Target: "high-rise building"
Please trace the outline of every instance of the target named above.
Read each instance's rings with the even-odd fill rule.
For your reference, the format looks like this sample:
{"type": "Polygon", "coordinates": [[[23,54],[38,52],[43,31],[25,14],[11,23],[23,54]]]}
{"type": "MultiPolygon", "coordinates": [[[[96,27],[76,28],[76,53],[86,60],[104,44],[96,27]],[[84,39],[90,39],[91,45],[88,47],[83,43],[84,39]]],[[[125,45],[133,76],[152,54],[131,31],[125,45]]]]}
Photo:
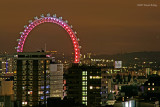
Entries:
{"type": "Polygon", "coordinates": [[[63,64],[50,64],[50,97],[60,97],[62,100],[64,96],[63,87],[63,64]]]}
{"type": "Polygon", "coordinates": [[[90,66],[82,66],[74,65],[76,66],[72,66],[68,71],[67,82],[67,97],[69,98],[73,98],[76,102],[84,104],[88,107],[98,107],[102,105],[102,101],[106,98],[105,94],[102,96],[101,97],[102,93],[103,90],[104,92],[106,87],[102,89],[101,79],[102,79],[101,73],[101,69],[100,67],[90,66]]]}
{"type": "Polygon", "coordinates": [[[106,106],[107,105],[106,101],[107,103],[108,91],[108,84],[109,86],[108,82],[109,82],[107,77],[108,75],[107,71],[104,67],[104,69],[101,69],[101,106],[106,106]]]}
{"type": "Polygon", "coordinates": [[[49,65],[51,60],[45,52],[34,52],[36,53],[31,52],[29,53],[18,53],[14,55],[14,92],[15,96],[14,97],[15,101],[17,101],[19,106],[35,106],[39,104],[46,104],[47,98],[49,97],[50,89],[50,83],[49,78],[50,80],[49,73],[50,73],[49,69],[49,65]]]}
{"type": "Polygon", "coordinates": [[[0,80],[4,80],[11,79],[9,78],[13,76],[13,55],[0,55],[0,80]]]}
{"type": "MultiPolygon", "coordinates": [[[[82,103],[82,69],[79,68],[79,66],[71,66],[73,67],[69,68],[65,78],[66,78],[67,96],[69,98],[74,98],[75,102],[82,103]]],[[[84,84],[84,85],[86,84],[87,86],[87,79],[84,84]]],[[[86,91],[87,94],[87,88],[84,87],[84,88],[86,91]]]]}

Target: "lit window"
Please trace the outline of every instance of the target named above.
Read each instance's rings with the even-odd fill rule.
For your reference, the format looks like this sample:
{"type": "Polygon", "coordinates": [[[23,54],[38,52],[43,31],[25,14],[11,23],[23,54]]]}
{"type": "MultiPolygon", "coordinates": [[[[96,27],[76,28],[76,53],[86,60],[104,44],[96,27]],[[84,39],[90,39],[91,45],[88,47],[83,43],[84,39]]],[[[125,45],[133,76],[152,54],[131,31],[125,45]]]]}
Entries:
{"type": "Polygon", "coordinates": [[[84,96],[87,95],[87,92],[82,92],[83,97],[84,96]]]}
{"type": "Polygon", "coordinates": [[[83,71],[82,74],[83,75],[87,75],[87,71],[83,71]]]}
{"type": "Polygon", "coordinates": [[[22,90],[25,90],[25,86],[24,87],[23,85],[22,90]]]}
{"type": "Polygon", "coordinates": [[[86,100],[85,102],[83,102],[81,103],[87,105],[87,104],[86,100]]]}
{"type": "Polygon", "coordinates": [[[151,89],[154,91],[154,88],[151,89]]]}
{"type": "Polygon", "coordinates": [[[154,83],[151,84],[154,85],[154,83]]]}
{"type": "Polygon", "coordinates": [[[49,60],[47,60],[47,63],[49,63],[49,60]]]}
{"type": "Polygon", "coordinates": [[[93,89],[93,86],[90,86],[90,89],[93,89]]]}
{"type": "Polygon", "coordinates": [[[92,76],[90,76],[90,79],[92,79],[92,76]]]}
{"type": "Polygon", "coordinates": [[[33,91],[28,91],[28,95],[29,93],[31,96],[32,92],[33,91]]]}
{"type": "Polygon", "coordinates": [[[147,89],[150,90],[150,88],[147,89]]]}
{"type": "Polygon", "coordinates": [[[14,73],[17,73],[17,71],[14,71],[14,73]]]}
{"type": "Polygon", "coordinates": [[[82,97],[82,101],[87,101],[87,97],[82,97]]]}
{"type": "Polygon", "coordinates": [[[147,84],[150,85],[150,83],[147,84]]]}
{"type": "Polygon", "coordinates": [[[100,89],[100,87],[96,87],[96,89],[100,89]]]}
{"type": "Polygon", "coordinates": [[[98,76],[95,78],[100,79],[101,79],[101,76],[98,76]]]}
{"type": "Polygon", "coordinates": [[[38,94],[43,94],[43,91],[39,91],[38,94]]]}
{"type": "Polygon", "coordinates": [[[83,76],[82,79],[83,80],[87,80],[87,76],[83,76]]]}
{"type": "Polygon", "coordinates": [[[124,97],[122,97],[122,101],[124,101],[124,97]]]}
{"type": "Polygon", "coordinates": [[[82,87],[82,90],[87,90],[87,87],[82,87]]]}
{"type": "Polygon", "coordinates": [[[22,102],[22,105],[27,105],[27,102],[22,102]]]}
{"type": "Polygon", "coordinates": [[[87,85],[87,82],[82,82],[82,85],[87,85]]]}
{"type": "Polygon", "coordinates": [[[95,79],[95,76],[93,76],[93,79],[95,79]]]}
{"type": "Polygon", "coordinates": [[[101,76],[93,76],[93,79],[101,79],[101,76]]]}
{"type": "Polygon", "coordinates": [[[41,96],[41,99],[44,99],[44,96],[41,96]]]}
{"type": "Polygon", "coordinates": [[[47,84],[46,88],[50,88],[49,84],[48,86],[47,84]]]}

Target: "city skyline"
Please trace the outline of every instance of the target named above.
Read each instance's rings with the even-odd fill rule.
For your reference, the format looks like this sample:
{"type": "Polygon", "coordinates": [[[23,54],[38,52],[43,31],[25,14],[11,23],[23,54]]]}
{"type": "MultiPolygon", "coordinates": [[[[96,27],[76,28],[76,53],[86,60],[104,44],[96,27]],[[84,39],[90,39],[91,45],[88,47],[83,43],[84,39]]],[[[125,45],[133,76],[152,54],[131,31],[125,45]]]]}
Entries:
{"type": "MultiPolygon", "coordinates": [[[[77,31],[77,35],[80,40],[80,44],[82,47],[82,53],[92,52],[98,54],[112,54],[124,52],[147,51],[160,51],[160,49],[158,45],[160,36],[160,32],[158,28],[160,27],[160,20],[159,22],[160,15],[159,10],[160,10],[159,6],[157,7],[152,6],[152,7],[137,6],[137,4],[144,3],[154,3],[158,5],[159,1],[149,2],[149,0],[143,1],[129,1],[125,0],[121,1],[107,1],[103,0],[100,2],[92,0],[93,1],[57,1],[51,1],[51,0],[44,2],[40,0],[38,2],[34,1],[21,1],[18,0],[14,1],[2,1],[0,9],[3,10],[1,14],[1,23],[0,27],[1,35],[0,49],[4,52],[6,51],[10,53],[12,52],[16,52],[15,48],[17,45],[16,39],[20,38],[19,32],[22,32],[24,30],[23,26],[29,24],[28,21],[30,20],[34,20],[35,15],[36,16],[40,17],[41,13],[45,15],[48,13],[53,14],[57,14],[58,17],[62,16],[64,20],[68,20],[69,25],[73,25],[74,31],[77,31]]],[[[36,27],[29,35],[24,46],[24,51],[36,51],[44,48],[44,44],[47,43],[47,50],[55,50],[69,54],[73,51],[74,53],[72,44],[68,35],[61,27],[54,24],[47,23],[36,27]]]]}
{"type": "Polygon", "coordinates": [[[110,0],[54,0],[13,0],[6,0],[0,2],[0,34],[1,32],[0,46],[0,107],[65,107],[134,107],[148,107],[159,106],[160,98],[160,49],[159,45],[160,41],[160,13],[159,0],[110,0]]]}

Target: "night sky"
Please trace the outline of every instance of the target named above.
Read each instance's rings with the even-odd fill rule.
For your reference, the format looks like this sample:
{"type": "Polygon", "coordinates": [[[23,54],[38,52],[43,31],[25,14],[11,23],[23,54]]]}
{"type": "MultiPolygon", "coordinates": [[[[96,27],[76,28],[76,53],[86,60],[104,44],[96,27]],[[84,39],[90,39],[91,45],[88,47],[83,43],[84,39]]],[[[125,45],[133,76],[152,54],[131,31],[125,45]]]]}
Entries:
{"type": "MultiPolygon", "coordinates": [[[[68,20],[69,25],[73,25],[73,30],[77,32],[77,37],[80,38],[80,44],[82,47],[82,53],[92,52],[98,54],[114,54],[123,52],[150,51],[160,51],[160,0],[1,0],[0,3],[0,52],[5,52],[13,53],[17,51],[13,48],[17,46],[17,40],[20,36],[19,32],[22,32],[24,29],[23,25],[28,25],[28,21],[33,19],[36,16],[40,17],[41,13],[46,15],[48,13],[53,14],[57,14],[58,17],[62,16],[64,20],[68,20]],[[137,6],[137,4],[156,4],[158,7],[152,6],[137,6]]],[[[59,52],[63,52],[66,54],[70,54],[73,52],[73,48],[72,43],[67,33],[64,29],[57,25],[52,23],[46,23],[39,26],[35,27],[29,35],[25,43],[24,47],[24,51],[36,51],[44,48],[45,42],[47,45],[47,50],[56,50],[59,52]]]]}

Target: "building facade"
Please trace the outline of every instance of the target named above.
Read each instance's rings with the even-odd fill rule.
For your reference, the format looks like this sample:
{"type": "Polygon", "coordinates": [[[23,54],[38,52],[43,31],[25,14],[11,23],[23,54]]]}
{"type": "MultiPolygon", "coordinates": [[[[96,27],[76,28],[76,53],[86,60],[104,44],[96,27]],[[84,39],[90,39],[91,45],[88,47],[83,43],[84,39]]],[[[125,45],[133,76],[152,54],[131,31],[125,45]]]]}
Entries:
{"type": "MultiPolygon", "coordinates": [[[[88,107],[98,107],[102,105],[102,97],[104,101],[106,97],[104,93],[103,96],[102,95],[102,88],[101,80],[102,78],[101,73],[101,69],[100,67],[90,66],[83,66],[73,65],[68,71],[68,75],[66,80],[67,82],[67,96],[68,98],[72,98],[78,103],[80,103],[86,105],[88,107]]],[[[103,88],[103,91],[105,91],[105,88],[103,88]]]]}
{"type": "Polygon", "coordinates": [[[64,96],[63,85],[63,64],[50,64],[50,97],[60,97],[62,100],[64,96]]]}
{"type": "Polygon", "coordinates": [[[11,79],[9,78],[13,76],[13,55],[0,55],[0,80],[4,80],[11,79]]]}
{"type": "Polygon", "coordinates": [[[17,100],[18,105],[23,106],[34,106],[42,104],[46,104],[47,99],[49,96],[50,91],[49,72],[50,74],[49,68],[50,60],[52,60],[48,57],[47,57],[46,53],[42,52],[37,52],[35,53],[18,53],[14,55],[14,98],[16,102],[17,100]]]}

